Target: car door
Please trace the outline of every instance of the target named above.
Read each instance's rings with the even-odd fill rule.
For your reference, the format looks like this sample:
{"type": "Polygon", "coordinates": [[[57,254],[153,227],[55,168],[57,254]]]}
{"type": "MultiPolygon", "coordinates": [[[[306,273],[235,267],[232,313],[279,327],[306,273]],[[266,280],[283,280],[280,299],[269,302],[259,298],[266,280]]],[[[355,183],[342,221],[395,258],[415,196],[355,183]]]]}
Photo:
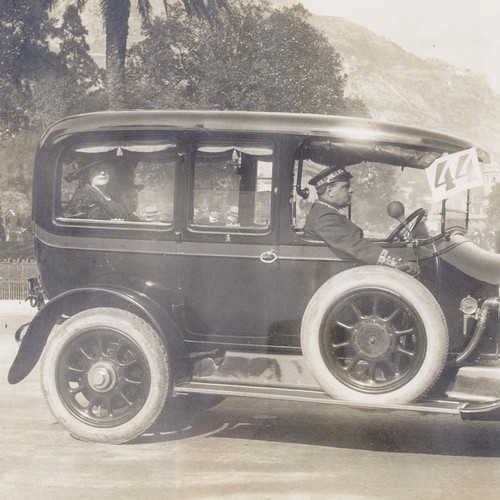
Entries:
{"type": "Polygon", "coordinates": [[[183,314],[185,327],[193,339],[230,342],[239,344],[266,343],[266,338],[271,336],[277,300],[277,221],[273,175],[276,169],[275,145],[271,142],[251,135],[209,137],[194,135],[191,140],[185,164],[187,189],[186,206],[186,223],[181,239],[183,314]]]}
{"type": "Polygon", "coordinates": [[[355,261],[335,255],[323,241],[313,241],[305,238],[303,229],[307,215],[316,198],[316,190],[308,188],[308,180],[318,172],[309,164],[298,160],[299,156],[294,149],[294,145],[303,143],[298,139],[289,138],[290,144],[285,148],[288,153],[282,160],[279,182],[279,191],[281,195],[280,205],[287,208],[281,210],[279,245],[279,270],[278,285],[281,292],[277,309],[279,316],[275,324],[275,330],[280,338],[280,344],[300,349],[300,333],[303,314],[310,300],[314,294],[328,278],[355,265],[355,261]]]}

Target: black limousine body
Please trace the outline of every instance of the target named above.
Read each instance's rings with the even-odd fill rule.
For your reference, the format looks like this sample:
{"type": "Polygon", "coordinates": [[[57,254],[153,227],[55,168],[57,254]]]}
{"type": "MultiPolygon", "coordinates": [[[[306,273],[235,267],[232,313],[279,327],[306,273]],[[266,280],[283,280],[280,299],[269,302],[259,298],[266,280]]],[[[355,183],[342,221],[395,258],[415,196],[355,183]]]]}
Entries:
{"type": "Polygon", "coordinates": [[[470,220],[470,187],[479,184],[481,164],[489,161],[487,153],[467,141],[421,129],[354,118],[300,114],[200,111],[123,111],[71,116],[49,127],[39,143],[34,166],[33,229],[39,277],[31,279],[31,301],[40,309],[27,329],[17,333],[21,346],[8,375],[11,383],[19,383],[41,359],[41,385],[52,413],[74,436],[84,440],[113,443],[127,442],[145,432],[174,398],[196,398],[204,395],[273,398],[364,408],[457,414],[465,418],[497,419],[500,406],[499,311],[500,256],[475,245],[466,235],[470,220]],[[304,221],[316,195],[308,180],[332,164],[342,166],[353,175],[354,199],[345,215],[365,230],[365,234],[403,259],[416,261],[421,269],[418,279],[385,266],[370,266],[334,253],[324,242],[304,238],[304,221]]]}

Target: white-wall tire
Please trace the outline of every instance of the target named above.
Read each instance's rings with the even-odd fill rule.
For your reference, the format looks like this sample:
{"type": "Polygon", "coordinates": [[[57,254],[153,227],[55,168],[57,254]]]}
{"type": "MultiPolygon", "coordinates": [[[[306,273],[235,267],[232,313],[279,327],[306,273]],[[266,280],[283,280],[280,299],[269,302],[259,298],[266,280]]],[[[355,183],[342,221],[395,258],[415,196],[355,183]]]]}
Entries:
{"type": "Polygon", "coordinates": [[[301,342],[303,354],[313,375],[326,393],[337,399],[372,404],[405,404],[416,400],[429,389],[440,375],[448,354],[448,333],[445,317],[439,305],[431,293],[417,280],[399,271],[379,266],[360,266],[340,273],[327,281],[310,300],[303,317],[301,329],[301,342]]]}
{"type": "Polygon", "coordinates": [[[55,329],[50,336],[41,359],[41,381],[43,393],[54,416],[73,436],[81,440],[116,444],[126,442],[139,436],[151,426],[163,409],[169,390],[170,378],[167,348],[165,343],[151,325],[132,313],[114,308],[94,308],[76,314],[55,329]]]}

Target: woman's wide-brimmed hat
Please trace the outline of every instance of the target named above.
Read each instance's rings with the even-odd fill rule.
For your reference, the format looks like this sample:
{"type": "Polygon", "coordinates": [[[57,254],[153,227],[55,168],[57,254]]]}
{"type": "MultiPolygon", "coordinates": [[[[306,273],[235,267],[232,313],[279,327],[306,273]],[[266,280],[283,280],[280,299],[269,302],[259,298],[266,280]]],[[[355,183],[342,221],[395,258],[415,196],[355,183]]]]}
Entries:
{"type": "Polygon", "coordinates": [[[80,179],[84,178],[89,173],[92,168],[111,169],[113,168],[113,165],[109,162],[105,160],[98,160],[83,166],[80,166],[75,163],[74,162],[75,170],[63,178],[68,182],[72,182],[73,180],[80,179]]]}

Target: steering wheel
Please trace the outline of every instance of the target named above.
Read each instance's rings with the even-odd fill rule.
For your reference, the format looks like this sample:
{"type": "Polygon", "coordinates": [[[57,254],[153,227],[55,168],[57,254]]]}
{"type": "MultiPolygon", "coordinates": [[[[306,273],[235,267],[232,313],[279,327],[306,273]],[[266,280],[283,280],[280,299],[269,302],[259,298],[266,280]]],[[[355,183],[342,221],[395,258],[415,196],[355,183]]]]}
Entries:
{"type": "Polygon", "coordinates": [[[410,230],[410,232],[419,224],[426,214],[426,210],[422,208],[419,208],[412,213],[407,217],[402,220],[398,226],[390,233],[386,240],[388,242],[402,241],[406,241],[407,239],[404,235],[403,230],[410,230]]]}

